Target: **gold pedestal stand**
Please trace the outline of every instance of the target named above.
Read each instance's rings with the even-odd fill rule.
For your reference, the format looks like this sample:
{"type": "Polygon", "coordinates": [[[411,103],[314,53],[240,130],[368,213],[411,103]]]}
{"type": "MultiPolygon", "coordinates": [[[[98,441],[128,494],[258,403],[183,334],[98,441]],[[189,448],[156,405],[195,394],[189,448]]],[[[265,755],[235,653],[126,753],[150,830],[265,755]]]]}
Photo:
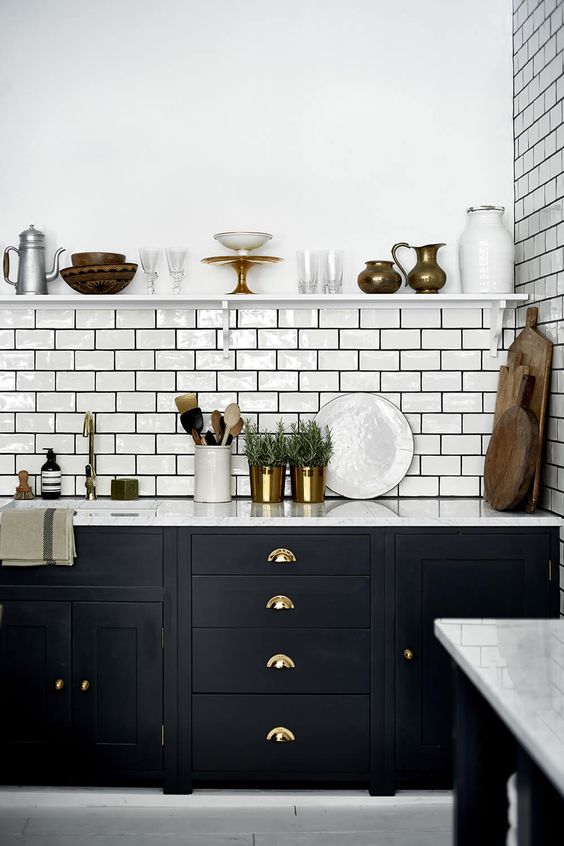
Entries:
{"type": "Polygon", "coordinates": [[[233,267],[237,274],[237,287],[229,294],[255,294],[247,285],[247,271],[255,265],[266,264],[275,264],[284,260],[278,257],[244,255],[246,256],[222,256],[210,257],[202,259],[202,263],[214,265],[223,265],[233,267]]]}

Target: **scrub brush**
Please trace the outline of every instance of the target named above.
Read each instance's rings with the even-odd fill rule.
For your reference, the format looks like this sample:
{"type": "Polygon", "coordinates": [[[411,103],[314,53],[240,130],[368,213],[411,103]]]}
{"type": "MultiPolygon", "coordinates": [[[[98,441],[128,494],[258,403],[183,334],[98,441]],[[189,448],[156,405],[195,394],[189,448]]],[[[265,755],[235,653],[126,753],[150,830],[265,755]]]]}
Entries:
{"type": "Polygon", "coordinates": [[[34,498],[34,495],[31,488],[28,483],[29,472],[25,470],[18,471],[18,476],[20,484],[17,486],[15,494],[15,500],[30,500],[34,498]]]}
{"type": "Polygon", "coordinates": [[[175,403],[179,412],[181,415],[186,412],[194,408],[198,407],[198,401],[196,393],[188,393],[175,398],[175,403]]]}

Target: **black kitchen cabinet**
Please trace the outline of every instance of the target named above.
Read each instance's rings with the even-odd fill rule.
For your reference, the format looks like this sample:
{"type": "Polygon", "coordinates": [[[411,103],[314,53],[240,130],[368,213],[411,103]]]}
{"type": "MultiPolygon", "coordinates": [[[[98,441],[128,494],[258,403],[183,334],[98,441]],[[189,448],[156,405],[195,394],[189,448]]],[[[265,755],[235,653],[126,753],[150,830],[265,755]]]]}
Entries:
{"type": "Polygon", "coordinates": [[[0,632],[0,759],[4,780],[40,782],[46,778],[65,778],[67,773],[71,719],[70,673],[71,669],[71,605],[65,602],[8,602],[3,602],[2,626],[0,632]]]}
{"type": "Polygon", "coordinates": [[[267,527],[253,528],[96,527],[76,529],[78,555],[74,567],[0,568],[0,605],[4,606],[0,638],[0,780],[4,783],[130,785],[159,784],[169,793],[190,793],[193,784],[363,784],[375,795],[391,794],[399,787],[450,787],[451,710],[449,661],[432,633],[435,617],[558,617],[558,566],[558,528],[420,528],[267,527]]]}
{"type": "MultiPolygon", "coordinates": [[[[447,787],[451,785],[452,732],[451,677],[448,656],[432,633],[435,618],[539,618],[557,615],[550,575],[553,537],[550,533],[464,532],[426,532],[398,534],[395,539],[395,582],[396,604],[395,671],[396,735],[395,764],[397,784],[418,787],[430,786],[447,787]]],[[[468,649],[480,649],[480,643],[467,643],[468,649]]]]}
{"type": "MultiPolygon", "coordinates": [[[[131,785],[164,783],[164,629],[168,631],[173,666],[175,662],[175,611],[172,600],[176,569],[174,538],[159,529],[117,529],[105,527],[97,530],[77,528],[77,558],[73,567],[0,568],[0,605],[4,606],[0,631],[0,779],[1,783],[131,785]]],[[[168,788],[175,790],[175,754],[170,754],[168,788]]],[[[168,708],[173,744],[176,709],[173,703],[168,708]]]]}
{"type": "Polygon", "coordinates": [[[109,779],[140,771],[162,771],[162,730],[163,698],[161,638],[162,612],[160,603],[79,602],[73,604],[73,731],[74,770],[88,781],[104,773],[109,779]]]}

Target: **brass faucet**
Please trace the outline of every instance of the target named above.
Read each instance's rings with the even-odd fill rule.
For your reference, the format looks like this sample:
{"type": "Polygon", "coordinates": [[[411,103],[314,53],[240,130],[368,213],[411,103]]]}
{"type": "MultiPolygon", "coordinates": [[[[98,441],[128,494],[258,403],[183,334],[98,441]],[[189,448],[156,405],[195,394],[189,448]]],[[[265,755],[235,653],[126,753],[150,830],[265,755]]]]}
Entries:
{"type": "Polygon", "coordinates": [[[84,418],[83,429],[83,436],[88,438],[88,462],[85,468],[85,476],[86,500],[96,500],[96,461],[94,447],[95,422],[92,412],[87,411],[84,418]]]}

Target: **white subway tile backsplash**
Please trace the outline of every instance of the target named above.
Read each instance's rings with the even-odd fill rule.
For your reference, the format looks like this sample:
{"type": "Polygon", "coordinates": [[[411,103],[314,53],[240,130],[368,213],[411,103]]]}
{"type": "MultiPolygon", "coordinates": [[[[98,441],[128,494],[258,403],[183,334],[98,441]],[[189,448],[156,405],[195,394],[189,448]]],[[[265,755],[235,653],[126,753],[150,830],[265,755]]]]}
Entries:
{"type": "MultiPolygon", "coordinates": [[[[51,371],[21,371],[16,374],[12,373],[4,374],[0,373],[0,380],[3,374],[9,376],[11,380],[16,380],[16,386],[18,391],[48,391],[55,390],[55,373],[51,371]]],[[[63,373],[56,373],[57,377],[61,377],[68,374],[63,373]]],[[[1,386],[11,390],[8,384],[1,386]]],[[[67,390],[64,385],[59,389],[67,390]]],[[[57,391],[59,387],[57,383],[57,391]]]]}
{"type": "MultiPolygon", "coordinates": [[[[120,366],[117,363],[119,353],[109,350],[93,350],[91,351],[76,351],[74,360],[76,370],[99,371],[114,370],[114,356],[116,367],[120,366]]],[[[70,353],[61,353],[61,355],[74,355],[70,353]]],[[[72,369],[63,367],[62,369],[72,369]]]]}
{"type": "Polygon", "coordinates": [[[381,385],[381,373],[372,371],[357,372],[351,371],[343,371],[340,376],[340,388],[342,392],[355,391],[364,392],[362,391],[375,392],[379,392],[381,385]]]}
{"type": "Polygon", "coordinates": [[[258,389],[269,391],[294,391],[298,389],[298,384],[299,376],[298,372],[289,370],[287,371],[282,370],[268,371],[258,372],[258,389]]]}
{"type": "Polygon", "coordinates": [[[340,331],[340,349],[379,349],[380,343],[379,331],[371,329],[345,329],[340,331]]]}
{"type": "Polygon", "coordinates": [[[301,349],[339,349],[339,334],[337,329],[303,329],[299,331],[299,345],[301,349]]]}
{"type": "MultiPolygon", "coordinates": [[[[35,366],[37,370],[72,370],[74,367],[74,352],[70,351],[52,351],[38,350],[35,354],[35,366]]],[[[3,359],[6,354],[3,354],[2,357],[3,359]]]]}
{"type": "MultiPolygon", "coordinates": [[[[318,363],[319,370],[353,371],[357,370],[359,361],[359,353],[353,350],[341,351],[336,350],[328,351],[320,350],[318,356],[319,356],[318,363]]],[[[295,365],[298,369],[315,369],[316,365],[316,357],[315,353],[306,353],[310,357],[308,362],[298,363],[295,365]]],[[[279,357],[279,367],[283,365],[280,364],[280,354],[279,357]]],[[[291,367],[295,366],[289,363],[291,367]]]]}
{"type": "MultiPolygon", "coordinates": [[[[503,355],[491,367],[482,311],[461,309],[456,321],[450,309],[375,309],[371,310],[249,310],[231,313],[230,350],[226,359],[222,351],[221,311],[106,309],[42,315],[38,324],[32,318],[16,329],[16,324],[5,326],[7,349],[0,352],[0,429],[5,436],[3,458],[15,465],[8,446],[24,438],[25,451],[17,458],[33,468],[43,462],[42,446],[56,447],[65,475],[65,490],[83,495],[86,442],[81,433],[85,410],[96,412],[99,492],[109,491],[112,475],[138,475],[141,495],[182,495],[193,486],[193,442],[182,428],[173,399],[181,392],[196,391],[208,425],[210,412],[236,400],[245,416],[272,430],[280,418],[286,425],[313,418],[321,406],[342,393],[357,391],[377,392],[404,410],[414,433],[416,457],[404,482],[389,495],[413,496],[434,495],[440,490],[464,491],[479,485],[496,387],[491,384],[503,355]],[[466,487],[445,486],[444,480],[465,478],[466,487]]],[[[247,460],[238,454],[233,461],[234,493],[248,494],[247,460]]],[[[550,315],[561,313],[552,305],[550,315]]]]}
{"type": "Polygon", "coordinates": [[[339,373],[335,371],[316,371],[310,372],[306,371],[299,374],[299,387],[301,391],[335,391],[339,390],[339,373]]]}
{"type": "MultiPolygon", "coordinates": [[[[154,351],[148,350],[125,351],[119,350],[115,352],[115,369],[120,370],[136,371],[145,370],[151,370],[155,369],[155,355],[154,351]]],[[[170,367],[166,367],[166,357],[159,369],[165,370],[170,369],[176,369],[173,363],[170,367]]],[[[190,368],[192,370],[193,360],[189,359],[192,363],[190,368]]],[[[168,353],[162,353],[166,356],[171,355],[168,353]]],[[[108,353],[101,353],[102,356],[108,353]]]]}
{"type": "Polygon", "coordinates": [[[94,330],[62,330],[58,329],[55,334],[55,345],[57,349],[66,350],[81,350],[94,348],[94,330]]]}
{"type": "Polygon", "coordinates": [[[0,309],[0,328],[31,328],[34,326],[35,316],[35,311],[31,309],[0,309]]]}
{"type": "MultiPolygon", "coordinates": [[[[18,329],[15,334],[15,344],[13,337],[13,332],[11,333],[12,337],[11,347],[19,349],[53,349],[55,344],[55,331],[47,329],[42,330],[38,329],[18,329]]],[[[6,348],[3,343],[1,348],[6,348]]]]}
{"type": "MultiPolygon", "coordinates": [[[[176,344],[178,349],[216,349],[216,329],[185,329],[176,331],[176,344]]],[[[152,340],[150,345],[156,349],[170,348],[174,348],[174,333],[170,330],[163,330],[171,333],[165,345],[156,343],[157,339],[152,340]]]]}
{"type": "MultiPolygon", "coordinates": [[[[35,314],[35,326],[37,329],[50,328],[74,328],[75,313],[74,309],[54,310],[44,310],[38,309],[35,314]]],[[[84,312],[76,312],[76,314],[84,314],[84,312]]],[[[113,320],[113,312],[109,312],[112,317],[113,320]]]]}
{"type": "Polygon", "coordinates": [[[97,331],[96,336],[96,347],[100,350],[126,350],[135,348],[135,331],[131,329],[102,329],[97,331]]]}
{"type": "Polygon", "coordinates": [[[378,309],[362,309],[360,312],[360,327],[366,329],[373,328],[377,329],[392,328],[400,327],[400,314],[399,309],[378,309]]]}
{"type": "Polygon", "coordinates": [[[319,330],[305,330],[287,329],[258,329],[258,347],[261,349],[290,349],[297,348],[298,344],[298,331],[306,331],[310,332],[319,330]]]}

